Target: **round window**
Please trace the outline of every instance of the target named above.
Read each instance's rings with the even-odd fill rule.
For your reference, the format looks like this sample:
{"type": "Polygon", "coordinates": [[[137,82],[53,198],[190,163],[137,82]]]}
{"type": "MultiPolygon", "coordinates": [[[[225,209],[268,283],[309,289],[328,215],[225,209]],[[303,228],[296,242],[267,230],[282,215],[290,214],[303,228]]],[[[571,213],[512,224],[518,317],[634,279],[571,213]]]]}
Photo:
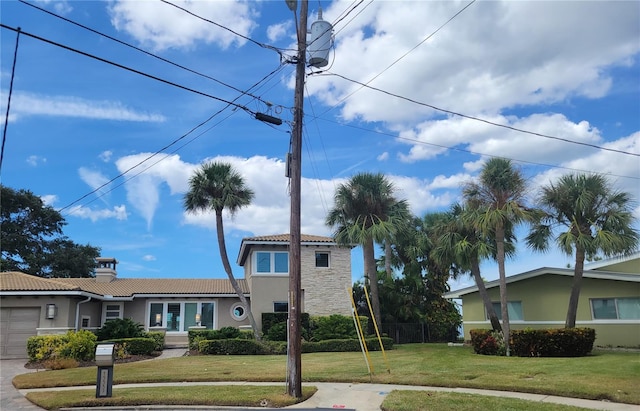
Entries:
{"type": "Polygon", "coordinates": [[[246,316],[246,311],[244,306],[240,303],[235,303],[231,308],[231,314],[233,319],[237,321],[245,320],[246,316]]]}

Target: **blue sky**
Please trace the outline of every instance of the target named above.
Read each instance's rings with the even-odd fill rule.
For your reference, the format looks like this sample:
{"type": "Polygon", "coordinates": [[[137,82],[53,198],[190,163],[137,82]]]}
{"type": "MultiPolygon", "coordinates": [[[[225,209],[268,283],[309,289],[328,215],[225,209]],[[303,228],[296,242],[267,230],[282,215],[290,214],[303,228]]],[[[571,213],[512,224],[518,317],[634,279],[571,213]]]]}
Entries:
{"type": "MultiPolygon", "coordinates": [[[[63,232],[75,242],[100,247],[103,255],[119,259],[119,277],[225,278],[216,243],[213,215],[186,215],[181,204],[191,173],[207,160],[232,162],[256,194],[253,205],[224,220],[229,257],[235,262],[242,237],[289,232],[289,197],[284,158],[289,149],[295,67],[285,61],[295,55],[295,19],[283,1],[48,1],[28,2],[61,17],[57,17],[18,1],[1,1],[1,24],[21,29],[1,174],[2,184],[17,189],[29,189],[60,211],[68,223],[63,232]],[[269,113],[285,121],[280,127],[254,120],[254,112],[269,113]],[[181,68],[73,24],[77,23],[189,69],[181,68]]],[[[635,216],[640,216],[640,62],[640,13],[637,2],[552,2],[476,1],[454,18],[469,2],[400,1],[309,2],[309,25],[317,19],[318,6],[323,7],[324,19],[334,24],[334,44],[327,68],[307,70],[302,169],[302,232],[308,234],[331,235],[324,223],[336,187],[357,172],[384,172],[417,215],[444,210],[460,197],[460,185],[476,176],[486,158],[497,156],[513,159],[528,179],[532,199],[539,187],[570,171],[607,173],[617,189],[631,192],[636,200],[635,216]],[[470,117],[553,137],[549,138],[492,125],[470,117]],[[450,115],[433,107],[468,116],[450,115]]],[[[4,128],[17,32],[1,28],[1,121],[4,128]]],[[[544,266],[564,266],[572,260],[556,252],[534,254],[520,246],[518,256],[507,264],[508,275],[544,266]]],[[[353,250],[353,279],[362,278],[361,251],[353,250]]],[[[489,281],[498,277],[494,265],[484,264],[483,275],[489,281]]],[[[236,277],[243,271],[233,263],[236,277]]]]}

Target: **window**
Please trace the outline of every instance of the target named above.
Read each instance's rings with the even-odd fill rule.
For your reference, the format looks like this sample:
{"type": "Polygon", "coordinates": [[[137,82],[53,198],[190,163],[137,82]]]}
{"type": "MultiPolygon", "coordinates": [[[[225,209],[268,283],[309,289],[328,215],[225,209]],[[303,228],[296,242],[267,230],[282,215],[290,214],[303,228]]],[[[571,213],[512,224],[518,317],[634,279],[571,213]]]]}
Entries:
{"type": "Polygon", "coordinates": [[[318,268],[328,268],[329,266],[329,252],[316,252],[315,255],[315,262],[316,260],[315,266],[318,268]]]}
{"type": "Polygon", "coordinates": [[[601,299],[591,299],[592,315],[594,320],[615,319],[619,320],[640,319],[640,298],[605,298],[601,299]]]}
{"type": "Polygon", "coordinates": [[[231,311],[231,315],[233,319],[237,321],[241,321],[245,319],[247,315],[245,308],[242,304],[243,303],[236,303],[234,304],[233,304],[230,311],[231,311]]]}
{"type": "MultiPolygon", "coordinates": [[[[524,320],[521,301],[509,301],[507,304],[509,319],[511,321],[522,321],[524,320]]],[[[502,320],[501,303],[499,302],[493,302],[492,304],[497,316],[499,320],[502,320]]]]}
{"type": "Polygon", "coordinates": [[[274,302],[274,312],[288,312],[288,303],[286,302],[274,302]]]}
{"type": "Polygon", "coordinates": [[[86,316],[84,314],[81,318],[81,322],[80,327],[82,329],[86,329],[90,327],[90,316],[86,316]]]}
{"type": "Polygon", "coordinates": [[[123,302],[111,302],[103,304],[102,321],[102,325],[107,321],[114,319],[123,319],[123,302]]]}
{"type": "Polygon", "coordinates": [[[289,259],[288,252],[265,252],[261,251],[255,253],[255,272],[259,274],[274,274],[272,273],[284,274],[288,274],[288,261],[289,259]]]}
{"type": "Polygon", "coordinates": [[[190,327],[201,326],[207,329],[214,329],[215,324],[214,320],[215,310],[214,302],[197,302],[193,301],[181,302],[153,302],[149,304],[149,308],[148,327],[165,327],[167,332],[187,332],[190,327]]]}

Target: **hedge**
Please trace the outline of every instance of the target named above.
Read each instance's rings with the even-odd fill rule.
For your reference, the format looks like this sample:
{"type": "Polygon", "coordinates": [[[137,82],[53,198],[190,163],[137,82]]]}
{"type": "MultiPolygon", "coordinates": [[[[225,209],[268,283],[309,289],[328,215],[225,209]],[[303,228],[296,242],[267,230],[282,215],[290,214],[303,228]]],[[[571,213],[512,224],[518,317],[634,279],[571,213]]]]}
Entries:
{"type": "Polygon", "coordinates": [[[574,328],[564,329],[529,329],[513,331],[511,334],[511,350],[514,355],[524,357],[530,356],[541,357],[578,357],[588,355],[592,350],[596,335],[595,330],[591,328],[574,328]]]}
{"type": "MultiPolygon", "coordinates": [[[[198,347],[199,354],[210,355],[279,355],[286,354],[287,350],[287,342],[271,341],[258,342],[254,340],[227,339],[225,340],[203,340],[199,342],[198,347]]],[[[326,340],[318,342],[311,342],[303,341],[301,345],[301,353],[326,352],[340,352],[361,351],[361,346],[357,339],[337,339],[335,340],[326,340]]],[[[378,339],[376,338],[365,339],[368,351],[377,351],[381,350],[378,339]]],[[[393,349],[393,339],[386,337],[382,337],[383,349],[388,350],[393,349]]]]}
{"type": "MultiPolygon", "coordinates": [[[[562,328],[560,329],[535,329],[515,330],[511,331],[510,350],[512,355],[523,357],[573,357],[586,356],[592,351],[595,338],[595,330],[590,328],[562,328]]],[[[503,334],[483,329],[475,329],[470,331],[472,345],[476,353],[487,355],[504,355],[504,341],[501,340],[503,334]]]]}
{"type": "Polygon", "coordinates": [[[156,340],[152,338],[139,337],[135,338],[130,338],[114,339],[100,343],[115,343],[116,358],[125,358],[129,355],[151,355],[156,349],[156,340]]]}

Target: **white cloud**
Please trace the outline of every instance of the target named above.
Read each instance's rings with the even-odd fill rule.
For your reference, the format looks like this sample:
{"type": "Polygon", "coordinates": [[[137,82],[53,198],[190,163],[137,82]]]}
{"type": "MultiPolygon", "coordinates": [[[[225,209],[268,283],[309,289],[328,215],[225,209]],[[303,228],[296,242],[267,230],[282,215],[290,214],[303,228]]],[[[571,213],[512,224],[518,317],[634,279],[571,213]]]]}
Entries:
{"type": "Polygon", "coordinates": [[[127,220],[126,205],[115,206],[111,209],[105,209],[97,210],[86,207],[79,205],[72,207],[68,209],[68,214],[77,217],[84,219],[88,219],[94,222],[105,219],[127,220]]]}
{"type": "Polygon", "coordinates": [[[69,2],[65,0],[60,1],[48,0],[36,0],[35,3],[41,3],[45,5],[49,5],[52,4],[54,9],[56,13],[62,15],[66,15],[70,14],[73,9],[69,2]]]}
{"type": "MultiPolygon", "coordinates": [[[[633,2],[476,2],[425,42],[418,45],[463,7],[460,2],[374,2],[354,18],[346,20],[336,27],[335,59],[329,71],[386,91],[432,105],[470,115],[493,115],[508,107],[554,103],[576,96],[591,98],[601,97],[610,89],[611,81],[608,69],[617,65],[628,65],[640,48],[637,38],[637,5],[633,2]]],[[[437,111],[393,97],[332,76],[310,76],[307,86],[308,91],[330,105],[340,104],[343,118],[399,123],[432,117],[437,111]]],[[[345,10],[343,2],[334,2],[325,12],[325,18],[331,22],[345,10]]]]}
{"type": "Polygon", "coordinates": [[[143,261],[149,262],[147,261],[156,261],[156,257],[152,255],[145,255],[142,257],[143,261]]]}
{"type": "Polygon", "coordinates": [[[271,25],[267,28],[267,35],[270,42],[276,42],[286,36],[291,29],[292,25],[292,21],[288,20],[288,21],[282,23],[271,25]]]}
{"type": "Polygon", "coordinates": [[[53,206],[58,199],[58,196],[56,195],[44,195],[39,197],[41,198],[41,199],[46,206],[53,206]]]}
{"type": "Polygon", "coordinates": [[[377,158],[378,161],[385,161],[389,159],[389,153],[385,151],[384,153],[380,154],[377,158]]]}
{"type": "Polygon", "coordinates": [[[159,114],[145,113],[127,107],[120,102],[91,100],[70,96],[51,96],[25,92],[15,92],[12,98],[11,107],[16,120],[26,116],[35,116],[33,115],[85,118],[104,120],[141,122],[165,122],[165,117],[159,114]]]}
{"type": "Polygon", "coordinates": [[[113,154],[113,152],[109,150],[107,150],[100,153],[98,157],[104,162],[107,163],[110,161],[113,154]]]}
{"type": "Polygon", "coordinates": [[[224,50],[233,45],[240,46],[246,43],[245,39],[221,27],[223,26],[244,36],[249,36],[256,25],[253,19],[258,16],[253,9],[254,5],[250,2],[234,0],[224,1],[189,1],[179,0],[171,2],[188,10],[194,14],[215,22],[217,25],[205,21],[167,4],[144,1],[123,1],[119,0],[111,3],[109,10],[111,17],[111,22],[117,30],[126,32],[137,40],[141,44],[159,51],[171,48],[193,48],[196,43],[215,44],[224,50]]]}
{"type": "Polygon", "coordinates": [[[33,167],[37,167],[39,165],[47,162],[47,158],[35,155],[30,155],[26,160],[27,164],[33,167]]]}

